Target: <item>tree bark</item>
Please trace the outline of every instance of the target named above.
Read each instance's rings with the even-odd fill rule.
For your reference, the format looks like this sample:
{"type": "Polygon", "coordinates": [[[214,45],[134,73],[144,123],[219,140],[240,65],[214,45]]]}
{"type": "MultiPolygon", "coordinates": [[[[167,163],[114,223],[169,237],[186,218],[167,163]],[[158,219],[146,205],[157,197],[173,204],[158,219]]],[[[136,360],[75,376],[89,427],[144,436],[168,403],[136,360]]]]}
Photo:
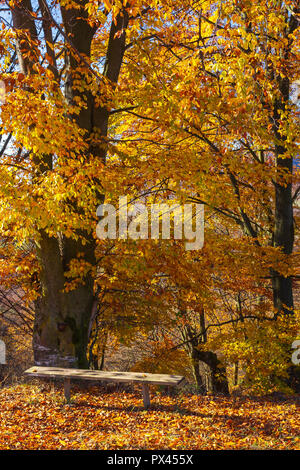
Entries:
{"type": "MultiPolygon", "coordinates": [[[[292,188],[292,181],[286,184],[280,181],[280,175],[279,180],[275,182],[275,208],[274,231],[274,241],[273,243],[275,247],[280,247],[284,253],[288,255],[292,253],[294,242],[294,228],[293,211],[292,188]]],[[[286,137],[280,134],[280,111],[284,112],[289,98],[289,90],[290,86],[288,78],[283,79],[279,76],[278,82],[281,98],[275,102],[273,120],[274,124],[273,127],[275,136],[277,141],[283,141],[280,145],[276,144],[275,149],[276,167],[280,170],[286,171],[292,180],[293,169],[293,159],[286,155],[286,149],[284,145],[286,137]]],[[[291,277],[286,277],[273,270],[273,298],[274,306],[278,313],[290,314],[293,313],[293,290],[291,277]]]]}
{"type": "MultiPolygon", "coordinates": [[[[274,232],[274,239],[273,243],[275,247],[280,247],[285,254],[289,255],[293,252],[294,244],[294,227],[293,208],[292,187],[293,165],[293,158],[287,154],[286,141],[287,135],[280,133],[280,128],[281,112],[285,113],[290,97],[290,81],[288,77],[278,75],[276,79],[278,86],[280,97],[276,99],[273,112],[273,129],[276,140],[275,149],[276,167],[290,177],[287,183],[280,181],[280,177],[275,183],[275,209],[274,232]]],[[[273,269],[272,274],[273,302],[277,315],[281,314],[288,315],[294,314],[293,287],[293,282],[292,277],[285,277],[273,269]]],[[[288,377],[286,380],[287,385],[297,393],[300,389],[300,375],[299,368],[292,366],[288,369],[288,377]]],[[[286,33],[287,35],[293,33],[298,26],[298,17],[300,10],[298,5],[291,14],[286,33]]],[[[283,55],[285,60],[290,59],[292,45],[288,44],[283,55]]],[[[287,355],[291,354],[290,348],[287,355]]]]}
{"type": "Polygon", "coordinates": [[[202,308],[199,313],[199,320],[200,334],[196,333],[195,329],[188,325],[185,326],[184,340],[187,339],[186,348],[191,360],[194,378],[198,389],[201,394],[212,393],[210,394],[220,393],[228,395],[229,391],[228,381],[226,373],[226,369],[219,360],[216,353],[212,351],[207,351],[201,350],[201,345],[207,343],[207,337],[205,323],[205,312],[202,308]]]}
{"type": "Polygon", "coordinates": [[[221,363],[218,359],[217,355],[211,351],[207,351],[195,350],[194,354],[195,358],[198,362],[199,374],[206,393],[212,394],[216,394],[220,393],[225,395],[229,394],[228,380],[226,374],[226,369],[221,363]]]}
{"type": "MultiPolygon", "coordinates": [[[[95,302],[93,275],[87,275],[80,286],[69,292],[63,292],[66,279],[64,273],[70,262],[79,252],[84,254],[84,259],[92,265],[96,265],[95,249],[96,243],[90,231],[80,233],[88,242],[84,245],[79,241],[59,235],[50,237],[45,230],[40,230],[40,238],[36,243],[37,256],[41,266],[40,285],[40,296],[35,304],[35,318],[33,344],[35,363],[39,365],[78,367],[84,368],[88,367],[86,353],[88,342],[89,324],[95,302]]],[[[106,107],[96,107],[91,92],[78,92],[73,85],[73,75],[79,64],[87,67],[91,53],[91,44],[96,28],[90,26],[87,21],[88,12],[84,9],[87,1],[79,0],[80,9],[67,9],[61,6],[65,40],[70,41],[66,58],[69,75],[65,90],[66,99],[71,104],[76,95],[83,94],[87,104],[78,115],[71,116],[85,133],[87,139],[94,130],[105,139],[108,127],[109,113],[106,107]]],[[[33,73],[32,67],[35,59],[34,49],[31,48],[35,40],[37,45],[37,32],[34,19],[30,14],[32,7],[30,0],[22,0],[12,11],[14,24],[17,34],[17,47],[20,70],[25,74],[33,73]]],[[[125,33],[128,23],[128,15],[124,9],[111,24],[104,74],[113,84],[117,84],[125,49],[125,33]]],[[[52,37],[50,24],[55,21],[45,0],[40,0],[41,11],[44,19],[42,24],[45,37],[49,41],[52,37]]],[[[105,162],[106,150],[103,145],[91,144],[89,150],[84,158],[100,157],[105,162]]],[[[45,155],[39,163],[40,171],[52,171],[52,156],[45,155]]],[[[58,75],[55,61],[52,70],[56,79],[58,75]]],[[[99,204],[103,202],[104,197],[99,188],[99,204]]],[[[80,214],[80,209],[73,205],[74,209],[80,214]]],[[[47,42],[45,48],[50,48],[47,42]]],[[[100,186],[100,181],[94,181],[100,186]]]]}

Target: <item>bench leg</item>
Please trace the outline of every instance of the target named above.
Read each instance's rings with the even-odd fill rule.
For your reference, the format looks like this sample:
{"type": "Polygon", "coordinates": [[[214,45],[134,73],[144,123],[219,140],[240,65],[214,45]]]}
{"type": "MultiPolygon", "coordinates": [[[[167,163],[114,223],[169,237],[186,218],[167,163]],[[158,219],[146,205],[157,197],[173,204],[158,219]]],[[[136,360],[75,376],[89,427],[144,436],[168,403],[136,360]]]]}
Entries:
{"type": "Polygon", "coordinates": [[[145,409],[147,409],[150,405],[150,401],[149,386],[146,384],[142,384],[142,388],[143,400],[145,409]]]}
{"type": "Polygon", "coordinates": [[[67,403],[70,403],[70,378],[65,378],[64,381],[64,392],[65,398],[67,403]]]}

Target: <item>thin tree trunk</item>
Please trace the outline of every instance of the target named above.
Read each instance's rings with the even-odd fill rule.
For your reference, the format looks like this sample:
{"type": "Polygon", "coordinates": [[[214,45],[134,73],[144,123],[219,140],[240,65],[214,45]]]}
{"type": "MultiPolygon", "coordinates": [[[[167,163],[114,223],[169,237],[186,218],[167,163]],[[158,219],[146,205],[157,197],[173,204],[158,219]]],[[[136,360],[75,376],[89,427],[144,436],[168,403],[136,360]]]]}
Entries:
{"type": "Polygon", "coordinates": [[[240,363],[236,362],[234,364],[234,372],[233,385],[236,386],[238,385],[239,371],[239,364],[240,363]]]}
{"type": "Polygon", "coordinates": [[[200,393],[204,394],[209,393],[215,394],[216,393],[229,394],[229,390],[228,381],[225,368],[218,359],[217,354],[211,351],[205,351],[201,350],[201,344],[205,344],[207,341],[207,337],[205,323],[205,312],[202,308],[199,313],[199,324],[201,333],[196,335],[196,331],[189,325],[186,325],[185,330],[185,340],[188,339],[186,345],[187,351],[191,359],[193,373],[197,387],[200,393]]]}

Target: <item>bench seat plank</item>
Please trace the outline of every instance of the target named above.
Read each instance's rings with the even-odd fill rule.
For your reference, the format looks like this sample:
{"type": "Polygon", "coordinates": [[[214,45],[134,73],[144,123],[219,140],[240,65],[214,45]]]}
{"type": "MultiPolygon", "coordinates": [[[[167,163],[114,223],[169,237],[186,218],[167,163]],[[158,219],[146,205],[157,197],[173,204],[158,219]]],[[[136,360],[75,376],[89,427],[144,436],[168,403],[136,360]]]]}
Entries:
{"type": "Polygon", "coordinates": [[[71,369],[55,367],[47,367],[35,366],[28,369],[24,372],[24,375],[35,377],[43,377],[79,379],[99,381],[124,382],[130,382],[145,383],[157,385],[176,386],[181,385],[184,381],[184,377],[182,376],[163,374],[156,374],[133,372],[103,371],[79,369],[71,369]]]}

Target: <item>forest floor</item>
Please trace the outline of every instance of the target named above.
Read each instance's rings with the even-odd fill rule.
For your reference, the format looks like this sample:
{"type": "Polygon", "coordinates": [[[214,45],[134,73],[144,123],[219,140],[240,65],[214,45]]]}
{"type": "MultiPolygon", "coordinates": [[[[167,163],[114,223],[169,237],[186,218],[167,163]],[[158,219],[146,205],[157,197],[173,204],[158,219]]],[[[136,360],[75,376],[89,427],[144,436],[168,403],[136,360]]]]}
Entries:
{"type": "Polygon", "coordinates": [[[51,391],[50,384],[22,384],[0,389],[0,449],[56,449],[80,449],[107,450],[124,449],[136,450],[147,449],[151,450],[158,449],[190,450],[199,449],[284,449],[300,449],[300,400],[296,398],[284,399],[231,397],[206,397],[195,395],[185,395],[169,396],[158,392],[153,389],[151,395],[151,406],[149,410],[144,410],[140,391],[127,392],[120,390],[107,391],[96,387],[85,391],[75,387],[70,404],[65,404],[62,387],[58,385],[51,391]]]}

